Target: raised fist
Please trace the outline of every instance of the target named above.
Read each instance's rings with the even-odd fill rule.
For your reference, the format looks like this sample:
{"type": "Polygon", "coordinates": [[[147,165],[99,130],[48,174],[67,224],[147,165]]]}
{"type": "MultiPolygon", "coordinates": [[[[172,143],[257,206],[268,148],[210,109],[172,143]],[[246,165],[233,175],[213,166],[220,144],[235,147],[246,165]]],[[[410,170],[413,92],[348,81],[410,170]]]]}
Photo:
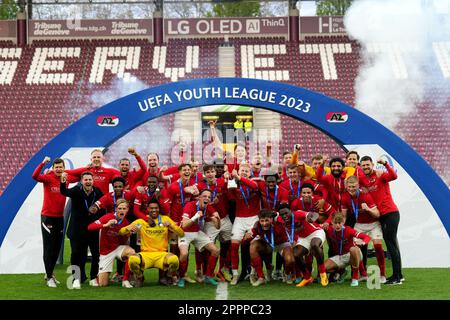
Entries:
{"type": "Polygon", "coordinates": [[[50,162],[51,158],[50,160],[50,157],[46,156],[42,162],[45,164],[48,164],[46,163],[50,162]]]}
{"type": "Polygon", "coordinates": [[[128,153],[134,156],[138,155],[137,154],[136,150],[134,149],[136,148],[131,147],[129,148],[128,149],[128,153]]]}

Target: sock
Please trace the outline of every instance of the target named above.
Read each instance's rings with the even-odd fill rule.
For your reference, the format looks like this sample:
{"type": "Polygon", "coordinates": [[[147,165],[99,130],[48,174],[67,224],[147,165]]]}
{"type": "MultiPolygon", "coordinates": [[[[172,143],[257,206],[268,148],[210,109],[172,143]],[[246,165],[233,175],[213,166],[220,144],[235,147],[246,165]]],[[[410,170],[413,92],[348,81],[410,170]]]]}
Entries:
{"type": "Polygon", "coordinates": [[[359,277],[358,276],[359,269],[360,268],[356,267],[351,266],[352,272],[352,280],[358,280],[359,277]]]}
{"type": "Polygon", "coordinates": [[[208,260],[208,264],[207,269],[205,275],[211,277],[213,277],[218,258],[217,256],[210,255],[208,260]]]}
{"type": "Polygon", "coordinates": [[[385,276],[385,258],[384,251],[381,244],[375,244],[374,246],[376,254],[376,257],[378,265],[380,268],[380,274],[381,276],[385,276]]]}
{"type": "Polygon", "coordinates": [[[359,271],[360,275],[366,277],[367,275],[367,273],[364,267],[363,261],[360,261],[359,266],[359,271]]]}
{"type": "Polygon", "coordinates": [[[232,243],[231,246],[231,256],[232,268],[233,270],[237,270],[239,266],[239,248],[240,244],[238,243],[232,243]]]}
{"type": "Polygon", "coordinates": [[[188,261],[180,261],[179,266],[179,272],[180,278],[184,277],[186,273],[188,266],[188,261]]]}
{"type": "Polygon", "coordinates": [[[318,264],[319,273],[326,273],[326,269],[324,264],[322,263],[323,264],[318,264]]]}
{"type": "Polygon", "coordinates": [[[251,258],[251,264],[254,269],[255,267],[255,270],[258,276],[258,278],[264,278],[264,274],[262,268],[262,261],[260,256],[256,256],[258,257],[251,258]]]}
{"type": "Polygon", "coordinates": [[[127,260],[124,265],[123,280],[124,281],[130,280],[129,279],[131,272],[129,266],[128,260],[127,260]]]}

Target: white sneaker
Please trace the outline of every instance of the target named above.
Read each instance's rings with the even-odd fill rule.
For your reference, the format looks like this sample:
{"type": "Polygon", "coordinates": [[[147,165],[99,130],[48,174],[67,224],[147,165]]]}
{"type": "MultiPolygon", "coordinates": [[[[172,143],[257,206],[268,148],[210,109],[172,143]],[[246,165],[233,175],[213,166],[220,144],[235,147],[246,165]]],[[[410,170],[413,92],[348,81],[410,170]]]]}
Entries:
{"type": "Polygon", "coordinates": [[[126,281],[122,281],[122,287],[129,288],[133,288],[133,286],[131,284],[128,280],[124,280],[126,281]]]}
{"type": "Polygon", "coordinates": [[[58,286],[60,283],[53,274],[53,277],[52,277],[54,281],[58,286]]]}
{"type": "Polygon", "coordinates": [[[272,279],[275,280],[282,280],[282,277],[281,270],[277,270],[273,271],[272,275],[272,279]]]}
{"type": "MultiPolygon", "coordinates": [[[[362,281],[367,281],[368,277],[366,276],[360,276],[359,281],[364,282],[362,281]]],[[[381,278],[380,279],[381,281],[381,278]]],[[[386,279],[385,280],[386,282],[386,279]]]]}
{"type": "Polygon", "coordinates": [[[385,276],[380,276],[380,283],[382,284],[386,283],[387,280],[385,276]]]}
{"type": "Polygon", "coordinates": [[[57,286],[56,282],[55,282],[54,278],[50,278],[47,282],[47,286],[52,288],[56,288],[57,286]]]}
{"type": "Polygon", "coordinates": [[[237,285],[237,284],[239,280],[239,276],[237,275],[233,275],[232,279],[230,283],[232,285],[237,285]]]}
{"type": "Polygon", "coordinates": [[[250,274],[250,278],[249,279],[251,284],[253,285],[253,283],[255,283],[258,279],[258,277],[256,273],[254,274],[250,274]]]}
{"type": "MultiPolygon", "coordinates": [[[[187,275],[186,274],[184,278],[186,282],[191,283],[196,283],[197,281],[191,278],[187,275]]],[[[203,280],[204,282],[204,278],[203,276],[203,280]]]]}
{"type": "Polygon", "coordinates": [[[285,275],[286,283],[287,284],[293,284],[293,280],[291,275],[289,274],[290,275],[285,275]]]}
{"type": "Polygon", "coordinates": [[[196,281],[200,283],[203,283],[205,278],[201,270],[196,271],[198,270],[196,270],[195,273],[196,281]]]}
{"type": "Polygon", "coordinates": [[[99,285],[97,279],[92,279],[91,281],[90,279],[89,285],[94,287],[98,287],[99,285]]]}
{"type": "Polygon", "coordinates": [[[79,281],[79,279],[75,279],[73,282],[72,287],[72,289],[81,289],[80,279],[79,281]]]}
{"type": "Polygon", "coordinates": [[[265,279],[263,278],[258,278],[253,284],[252,282],[252,286],[256,287],[260,285],[265,284],[265,279]]]}

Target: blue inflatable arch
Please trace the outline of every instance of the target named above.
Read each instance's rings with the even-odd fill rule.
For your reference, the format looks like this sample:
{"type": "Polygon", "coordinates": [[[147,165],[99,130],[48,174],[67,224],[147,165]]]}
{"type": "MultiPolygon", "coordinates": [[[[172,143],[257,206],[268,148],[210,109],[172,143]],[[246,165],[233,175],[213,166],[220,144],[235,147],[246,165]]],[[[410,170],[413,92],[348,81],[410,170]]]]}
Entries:
{"type": "Polygon", "coordinates": [[[287,115],[307,123],[321,130],[342,145],[377,144],[393,157],[408,173],[424,193],[438,214],[448,234],[450,234],[450,191],[443,181],[425,161],[407,144],[392,132],[374,120],[354,108],[323,95],[298,87],[269,81],[237,78],[211,78],[177,82],[147,89],[116,100],[87,115],[63,131],[40,150],[34,156],[13,179],[0,198],[2,221],[0,225],[0,244],[2,243],[9,228],[17,213],[36,183],[31,177],[34,170],[46,155],[53,158],[59,157],[72,147],[107,147],[127,133],[143,123],[170,113],[196,107],[224,104],[243,105],[267,109],[287,115]],[[100,116],[117,116],[119,120],[118,126],[99,126],[96,119],[100,116]],[[202,95],[201,99],[189,98],[194,91],[202,95]],[[334,123],[328,122],[331,114],[336,114],[334,123]],[[178,94],[185,91],[185,96],[178,94]]]}

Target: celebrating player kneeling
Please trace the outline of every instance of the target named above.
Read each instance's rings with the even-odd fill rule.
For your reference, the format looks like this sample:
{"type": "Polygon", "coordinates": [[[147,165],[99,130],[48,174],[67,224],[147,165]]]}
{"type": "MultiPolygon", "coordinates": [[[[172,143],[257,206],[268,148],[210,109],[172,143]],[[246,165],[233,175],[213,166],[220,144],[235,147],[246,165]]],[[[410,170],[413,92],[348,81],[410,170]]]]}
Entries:
{"type": "Polygon", "coordinates": [[[363,233],[358,232],[349,226],[344,226],[345,222],[345,216],[340,212],[334,212],[332,219],[332,225],[326,232],[328,245],[333,248],[333,252],[338,253],[338,254],[326,260],[325,265],[328,272],[334,271],[338,268],[344,268],[349,264],[351,264],[352,272],[352,279],[351,286],[358,286],[358,279],[359,265],[362,258],[362,253],[359,247],[354,242],[354,238],[358,238],[362,240],[366,246],[370,242],[371,238],[363,233]]]}
{"type": "Polygon", "coordinates": [[[292,275],[294,264],[293,250],[288,240],[285,228],[283,222],[274,220],[275,213],[271,210],[263,209],[258,214],[259,221],[256,222],[254,227],[245,236],[245,240],[251,240],[250,250],[251,262],[252,267],[255,268],[258,278],[256,281],[252,281],[252,286],[258,286],[265,283],[265,277],[262,268],[262,262],[261,255],[272,255],[273,251],[279,252],[283,258],[285,263],[286,279],[286,283],[292,284],[292,275]]]}

